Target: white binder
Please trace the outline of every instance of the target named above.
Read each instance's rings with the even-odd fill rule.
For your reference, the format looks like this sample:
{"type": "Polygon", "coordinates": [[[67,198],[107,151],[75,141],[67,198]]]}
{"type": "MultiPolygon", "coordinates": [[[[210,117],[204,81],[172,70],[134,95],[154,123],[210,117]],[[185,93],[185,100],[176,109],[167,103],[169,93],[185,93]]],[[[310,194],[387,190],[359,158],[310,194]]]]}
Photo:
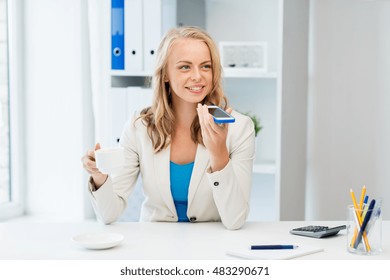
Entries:
{"type": "Polygon", "coordinates": [[[155,64],[156,56],[157,49],[162,35],[162,0],[144,0],[143,15],[144,37],[144,71],[148,72],[152,72],[154,68],[155,64]]]}
{"type": "Polygon", "coordinates": [[[124,24],[125,40],[125,71],[143,71],[143,30],[142,26],[143,22],[142,17],[142,0],[125,0],[124,24]]]}
{"type": "Polygon", "coordinates": [[[176,0],[143,0],[143,22],[144,36],[143,40],[144,44],[144,61],[143,59],[144,67],[144,71],[150,73],[154,70],[156,61],[156,55],[159,44],[162,37],[168,30],[176,26],[176,0]]]}
{"type": "Polygon", "coordinates": [[[137,87],[129,87],[125,88],[115,88],[111,89],[110,116],[110,120],[109,141],[108,145],[112,147],[117,146],[123,130],[126,123],[132,120],[135,114],[139,114],[141,110],[147,107],[152,105],[153,90],[151,88],[137,87]]]}

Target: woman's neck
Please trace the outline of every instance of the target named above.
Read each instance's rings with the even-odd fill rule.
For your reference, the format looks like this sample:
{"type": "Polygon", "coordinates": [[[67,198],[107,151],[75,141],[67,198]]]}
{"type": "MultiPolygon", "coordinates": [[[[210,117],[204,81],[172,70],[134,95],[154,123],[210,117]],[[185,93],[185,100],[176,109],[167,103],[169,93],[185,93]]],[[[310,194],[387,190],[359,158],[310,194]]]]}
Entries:
{"type": "Polygon", "coordinates": [[[176,126],[183,127],[183,126],[188,127],[190,127],[197,113],[196,108],[196,104],[193,104],[185,102],[182,102],[178,104],[173,104],[173,109],[175,117],[175,120],[176,126]]]}

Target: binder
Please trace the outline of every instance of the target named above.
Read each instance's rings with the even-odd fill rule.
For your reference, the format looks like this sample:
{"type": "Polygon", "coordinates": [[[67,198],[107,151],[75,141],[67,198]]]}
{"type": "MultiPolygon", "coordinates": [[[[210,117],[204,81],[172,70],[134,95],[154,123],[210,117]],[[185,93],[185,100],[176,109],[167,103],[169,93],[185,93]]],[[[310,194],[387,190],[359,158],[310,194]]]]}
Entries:
{"type": "Polygon", "coordinates": [[[144,71],[150,73],[154,70],[156,61],[156,55],[159,44],[162,37],[168,30],[176,26],[176,0],[143,0],[143,19],[144,39],[144,56],[143,63],[144,71]]]}
{"type": "Polygon", "coordinates": [[[140,73],[144,72],[151,73],[155,66],[157,49],[162,36],[166,31],[176,25],[176,0],[112,0],[111,5],[111,22],[112,44],[111,42],[112,63],[111,68],[114,70],[124,70],[129,73],[140,73]]]}
{"type": "Polygon", "coordinates": [[[162,0],[144,0],[143,17],[144,35],[144,69],[147,73],[153,71],[155,63],[156,53],[162,33],[162,0]]]}
{"type": "Polygon", "coordinates": [[[142,12],[142,0],[125,0],[124,11],[125,40],[125,71],[143,71],[143,44],[142,35],[143,31],[142,12]]]}
{"type": "Polygon", "coordinates": [[[111,89],[110,108],[110,118],[109,145],[112,147],[117,146],[122,133],[126,123],[132,120],[135,114],[139,114],[141,110],[147,107],[152,105],[153,91],[151,88],[137,87],[128,87],[126,88],[115,88],[111,89]]]}
{"type": "Polygon", "coordinates": [[[114,70],[124,70],[125,66],[124,53],[124,35],[124,0],[112,0],[111,3],[111,68],[114,70]]]}

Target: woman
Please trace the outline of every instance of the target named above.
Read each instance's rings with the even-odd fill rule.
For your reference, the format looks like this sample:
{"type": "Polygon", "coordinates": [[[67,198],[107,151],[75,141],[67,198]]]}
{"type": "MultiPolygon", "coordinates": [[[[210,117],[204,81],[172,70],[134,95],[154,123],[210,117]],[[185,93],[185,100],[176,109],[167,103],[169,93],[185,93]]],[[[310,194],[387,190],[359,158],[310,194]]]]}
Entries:
{"type": "MultiPolygon", "coordinates": [[[[183,27],[170,30],[162,40],[158,49],[156,70],[153,77],[154,97],[152,106],[145,109],[125,126],[120,141],[125,150],[125,165],[122,172],[115,176],[103,174],[96,168],[93,149],[89,151],[82,159],[85,168],[91,175],[89,186],[93,205],[98,218],[105,223],[115,222],[127,206],[127,199],[134,188],[139,173],[141,173],[145,198],[142,206],[140,220],[145,221],[189,221],[193,222],[220,221],[229,229],[238,229],[243,225],[248,215],[254,153],[254,128],[251,119],[227,108],[227,100],[222,90],[220,57],[216,45],[206,32],[196,27],[183,27]],[[211,103],[228,110],[236,119],[236,123],[220,126],[215,123],[207,108],[211,103]]],[[[95,149],[100,149],[98,144],[95,149]]]]}

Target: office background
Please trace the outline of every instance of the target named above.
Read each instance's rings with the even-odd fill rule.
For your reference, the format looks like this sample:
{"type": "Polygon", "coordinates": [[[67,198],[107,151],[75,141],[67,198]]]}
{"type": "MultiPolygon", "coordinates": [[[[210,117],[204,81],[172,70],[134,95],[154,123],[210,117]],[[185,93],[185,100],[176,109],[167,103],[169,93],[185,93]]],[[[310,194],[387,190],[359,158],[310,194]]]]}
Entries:
{"type": "MultiPolygon", "coordinates": [[[[350,187],[359,192],[362,185],[366,184],[371,196],[384,198],[383,218],[389,220],[390,175],[387,170],[390,165],[390,111],[390,84],[388,80],[390,73],[390,30],[390,1],[338,0],[292,0],[283,7],[297,10],[297,21],[307,20],[307,58],[301,61],[306,65],[296,65],[296,69],[307,68],[307,97],[306,148],[303,159],[306,171],[304,185],[291,185],[290,191],[302,198],[304,214],[299,213],[290,219],[327,220],[344,220],[346,216],[346,205],[350,203],[349,192],[350,187]],[[301,17],[301,11],[307,12],[306,17],[301,17]]],[[[107,50],[104,44],[98,41],[102,32],[110,33],[109,27],[103,24],[109,16],[97,1],[34,0],[23,2],[23,69],[26,116],[26,183],[25,196],[26,212],[37,220],[61,221],[80,220],[94,216],[86,195],[86,175],[82,168],[80,159],[87,149],[92,147],[97,137],[94,130],[105,120],[100,120],[96,110],[104,101],[94,105],[93,95],[106,88],[109,81],[95,78],[108,75],[109,59],[94,60],[98,57],[104,57],[107,50]]],[[[297,207],[297,200],[282,199],[285,207],[293,209],[297,207]]],[[[230,20],[235,21],[238,29],[240,20],[233,15],[230,20]]],[[[294,134],[294,126],[284,132],[294,134]]],[[[256,2],[247,0],[241,3],[256,2]]]]}

